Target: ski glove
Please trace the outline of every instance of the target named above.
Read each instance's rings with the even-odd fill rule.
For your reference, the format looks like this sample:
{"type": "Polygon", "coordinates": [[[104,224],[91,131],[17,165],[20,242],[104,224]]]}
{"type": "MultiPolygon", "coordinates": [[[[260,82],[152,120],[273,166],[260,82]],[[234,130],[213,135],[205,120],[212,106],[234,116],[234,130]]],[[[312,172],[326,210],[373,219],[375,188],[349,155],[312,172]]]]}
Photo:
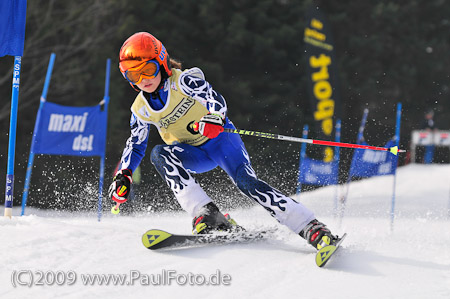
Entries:
{"type": "Polygon", "coordinates": [[[211,139],[217,137],[224,130],[223,126],[225,122],[224,121],[225,117],[222,115],[218,114],[214,114],[208,113],[208,114],[202,117],[199,122],[194,124],[194,130],[199,132],[202,135],[207,137],[211,139]]]}
{"type": "Polygon", "coordinates": [[[120,204],[126,202],[128,198],[130,191],[132,180],[132,172],[128,169],[123,169],[118,171],[115,176],[112,183],[109,188],[109,195],[112,200],[120,204]]]}

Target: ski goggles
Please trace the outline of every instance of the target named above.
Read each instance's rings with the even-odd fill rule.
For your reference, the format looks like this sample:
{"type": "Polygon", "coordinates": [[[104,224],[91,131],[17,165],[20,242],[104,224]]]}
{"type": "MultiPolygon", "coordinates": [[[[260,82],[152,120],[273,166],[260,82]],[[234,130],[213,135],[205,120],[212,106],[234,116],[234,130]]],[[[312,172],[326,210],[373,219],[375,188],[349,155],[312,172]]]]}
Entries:
{"type": "Polygon", "coordinates": [[[144,78],[151,79],[155,78],[158,74],[160,69],[159,63],[157,61],[153,60],[149,60],[135,67],[129,69],[123,73],[124,77],[131,83],[136,85],[137,84],[141,83],[144,78]]]}

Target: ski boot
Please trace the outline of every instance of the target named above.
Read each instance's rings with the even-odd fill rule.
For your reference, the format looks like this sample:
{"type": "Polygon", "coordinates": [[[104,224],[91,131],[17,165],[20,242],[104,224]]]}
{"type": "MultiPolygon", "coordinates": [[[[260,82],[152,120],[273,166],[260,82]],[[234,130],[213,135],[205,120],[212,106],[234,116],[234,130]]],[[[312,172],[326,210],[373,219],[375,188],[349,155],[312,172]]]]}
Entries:
{"type": "Polygon", "coordinates": [[[212,201],[202,208],[200,215],[195,217],[192,222],[193,228],[193,234],[206,234],[211,233],[215,231],[220,231],[231,232],[243,230],[230,216],[229,214],[222,215],[217,207],[212,201]]]}
{"type": "Polygon", "coordinates": [[[315,219],[306,225],[306,227],[298,234],[303,238],[311,245],[318,250],[326,246],[335,244],[338,239],[338,237],[331,234],[330,230],[324,224],[320,222],[316,219],[315,219]]]}

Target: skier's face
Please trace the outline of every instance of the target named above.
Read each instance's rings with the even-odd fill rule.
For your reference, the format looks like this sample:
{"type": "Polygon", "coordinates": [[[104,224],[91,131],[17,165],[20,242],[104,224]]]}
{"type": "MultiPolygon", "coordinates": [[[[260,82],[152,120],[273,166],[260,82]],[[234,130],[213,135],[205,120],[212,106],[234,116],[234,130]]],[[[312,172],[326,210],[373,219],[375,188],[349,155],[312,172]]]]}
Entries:
{"type": "Polygon", "coordinates": [[[155,78],[151,79],[144,78],[138,85],[137,83],[137,87],[142,90],[149,93],[153,93],[157,88],[159,85],[161,81],[161,72],[159,72],[157,76],[155,78]]]}

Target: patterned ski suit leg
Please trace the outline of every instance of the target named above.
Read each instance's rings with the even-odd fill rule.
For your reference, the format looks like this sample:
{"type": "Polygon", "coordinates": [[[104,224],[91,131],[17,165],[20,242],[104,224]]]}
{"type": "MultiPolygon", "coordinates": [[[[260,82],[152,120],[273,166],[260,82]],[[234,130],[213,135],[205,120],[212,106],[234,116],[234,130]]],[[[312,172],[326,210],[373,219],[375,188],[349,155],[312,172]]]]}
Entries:
{"type": "Polygon", "coordinates": [[[275,218],[282,224],[287,226],[296,233],[299,233],[311,220],[315,219],[313,212],[300,203],[291,198],[286,196],[257,177],[251,165],[250,160],[244,145],[239,135],[230,133],[219,134],[220,142],[207,144],[208,153],[212,159],[216,161],[229,175],[240,190],[244,194],[264,207],[275,218]]]}
{"type": "Polygon", "coordinates": [[[166,182],[173,192],[181,207],[193,217],[197,215],[200,209],[205,205],[211,201],[210,197],[207,195],[190,173],[203,172],[214,168],[218,165],[211,161],[199,148],[184,144],[178,144],[176,145],[157,145],[152,149],[151,156],[151,161],[160,175],[166,182]]]}
{"type": "Polygon", "coordinates": [[[275,218],[282,224],[287,226],[293,231],[298,234],[311,220],[315,219],[313,212],[308,209],[300,203],[291,198],[286,196],[276,189],[272,187],[262,180],[258,179],[251,165],[247,164],[238,169],[236,176],[236,184],[238,187],[245,195],[254,200],[261,205],[275,218]]]}

